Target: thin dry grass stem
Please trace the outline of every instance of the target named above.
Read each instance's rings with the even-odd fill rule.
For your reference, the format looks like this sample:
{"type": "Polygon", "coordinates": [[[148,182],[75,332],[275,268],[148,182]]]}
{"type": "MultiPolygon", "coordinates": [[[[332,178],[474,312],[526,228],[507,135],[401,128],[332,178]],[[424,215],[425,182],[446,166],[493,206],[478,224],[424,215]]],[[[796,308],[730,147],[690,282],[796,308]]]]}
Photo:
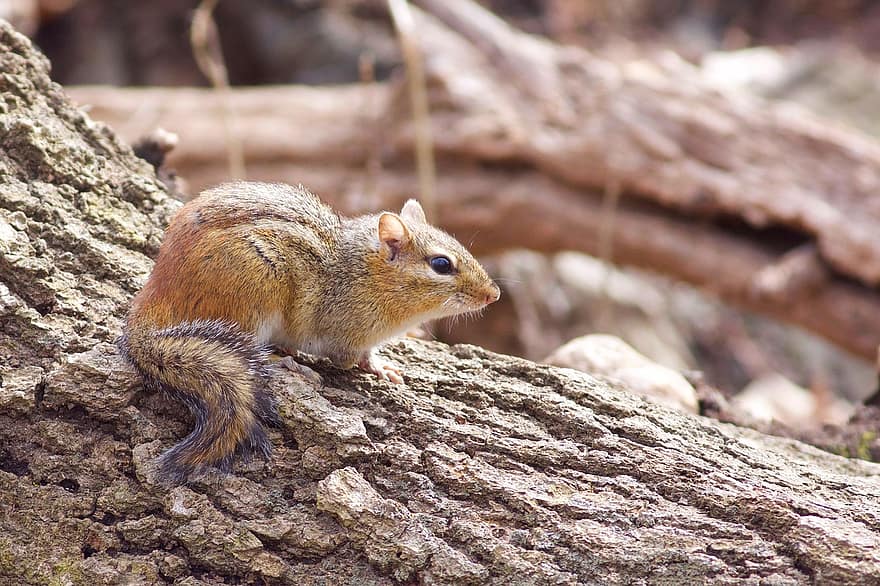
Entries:
{"type": "Polygon", "coordinates": [[[231,103],[231,95],[228,77],[228,73],[219,40],[219,34],[213,16],[213,12],[219,0],[202,0],[194,12],[190,33],[190,41],[196,63],[221,98],[223,112],[222,117],[226,142],[230,178],[242,179],[246,178],[244,152],[238,131],[237,117],[231,103]]]}
{"type": "Polygon", "coordinates": [[[406,68],[415,132],[415,141],[416,161],[419,180],[420,199],[428,220],[432,223],[436,221],[437,211],[435,191],[436,175],[433,147],[433,141],[430,123],[426,82],[421,53],[415,39],[414,21],[407,0],[388,0],[388,5],[401,47],[406,68]]]}
{"type": "Polygon", "coordinates": [[[543,359],[542,350],[554,343],[545,331],[544,324],[540,314],[539,301],[537,301],[530,283],[509,275],[517,274],[514,263],[507,263],[505,258],[501,258],[498,269],[500,275],[494,280],[507,282],[511,284],[504,289],[505,293],[513,308],[515,319],[517,339],[523,349],[523,356],[536,360],[543,359]]]}
{"type": "MultiPolygon", "coordinates": [[[[382,115],[377,116],[370,116],[369,124],[373,127],[375,140],[367,149],[365,156],[365,169],[361,192],[360,201],[356,201],[353,210],[373,210],[381,206],[378,190],[379,181],[382,171],[382,162],[381,153],[385,135],[384,130],[385,126],[382,122],[382,115]]],[[[359,56],[359,79],[362,84],[368,85],[376,83],[375,72],[375,56],[371,53],[364,53],[359,56]]],[[[380,112],[384,109],[369,104],[365,109],[366,112],[380,112]]]]}
{"type": "Polygon", "coordinates": [[[614,304],[611,297],[610,287],[614,271],[613,260],[613,241],[614,227],[621,191],[620,181],[616,179],[609,179],[606,184],[601,210],[601,216],[600,231],[598,237],[598,256],[605,264],[605,269],[599,289],[600,295],[599,308],[596,325],[599,331],[608,331],[614,321],[614,304]]]}

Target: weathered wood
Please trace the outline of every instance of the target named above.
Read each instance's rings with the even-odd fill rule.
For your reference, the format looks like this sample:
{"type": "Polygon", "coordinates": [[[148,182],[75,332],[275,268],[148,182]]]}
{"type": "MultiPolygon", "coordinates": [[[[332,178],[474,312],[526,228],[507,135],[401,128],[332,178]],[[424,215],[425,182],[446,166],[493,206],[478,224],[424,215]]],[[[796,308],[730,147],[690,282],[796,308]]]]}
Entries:
{"type": "MultiPolygon", "coordinates": [[[[467,241],[475,233],[474,248],[480,253],[521,246],[543,251],[580,250],[594,255],[601,254],[602,197],[607,189],[621,189],[623,194],[611,235],[614,262],[658,271],[706,289],[730,303],[802,326],[859,355],[873,360],[880,342],[880,210],[874,201],[880,190],[880,147],[863,137],[833,128],[790,106],[775,105],[742,95],[723,95],[709,87],[686,65],[610,64],[578,49],[557,46],[513,30],[478,7],[459,1],[421,3],[450,27],[418,11],[420,39],[427,57],[433,129],[438,151],[438,202],[440,223],[467,241]],[[812,259],[792,273],[790,251],[813,250],[812,259]]],[[[417,189],[412,169],[412,130],[397,86],[377,84],[334,88],[280,87],[236,90],[232,96],[250,177],[306,184],[349,213],[397,205],[417,189]]],[[[207,90],[76,88],[69,91],[79,103],[90,105],[92,114],[134,139],[159,125],[180,134],[180,144],[169,159],[195,190],[226,179],[222,104],[207,90]]]]}
{"type": "Polygon", "coordinates": [[[113,347],[126,301],[143,280],[167,214],[175,208],[150,170],[105,130],[71,107],[47,77],[47,65],[22,38],[0,23],[0,86],[6,107],[0,114],[0,350],[0,579],[15,584],[220,583],[313,584],[575,584],[690,583],[747,584],[876,583],[880,578],[880,466],[833,456],[800,444],[650,405],[587,375],[496,355],[476,348],[403,341],[385,352],[407,368],[407,384],[397,386],[309,361],[323,378],[320,383],[280,369],[269,381],[281,404],[282,426],[270,435],[276,451],[271,462],[238,466],[234,475],[208,474],[190,485],[168,491],[153,483],[153,459],[189,428],[180,406],[164,396],[146,394],[113,347]]]}
{"type": "Polygon", "coordinates": [[[880,284],[880,206],[876,205],[880,182],[880,146],[867,138],[839,130],[797,108],[772,104],[740,94],[724,95],[708,87],[691,68],[674,60],[666,71],[645,62],[616,67],[577,49],[556,46],[515,30],[469,0],[421,0],[422,4],[450,28],[439,28],[427,17],[422,20],[423,43],[431,71],[442,72],[437,76],[462,128],[478,122],[494,132],[448,133],[453,150],[501,160],[522,158],[567,182],[588,187],[617,181],[625,192],[695,215],[735,214],[754,227],[783,226],[814,238],[823,256],[832,267],[871,285],[880,284]],[[449,29],[466,39],[450,52],[449,29]],[[451,75],[452,67],[468,73],[451,75]]]}

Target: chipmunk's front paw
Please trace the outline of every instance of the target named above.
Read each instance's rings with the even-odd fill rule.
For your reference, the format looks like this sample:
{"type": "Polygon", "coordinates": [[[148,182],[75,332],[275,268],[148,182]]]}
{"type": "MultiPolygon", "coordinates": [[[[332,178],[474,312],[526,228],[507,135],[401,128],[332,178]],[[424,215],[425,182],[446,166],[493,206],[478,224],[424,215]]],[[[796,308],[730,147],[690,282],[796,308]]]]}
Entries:
{"type": "Polygon", "coordinates": [[[359,368],[363,370],[374,374],[381,379],[397,384],[403,383],[403,372],[398,366],[371,352],[362,358],[358,363],[359,368]]]}

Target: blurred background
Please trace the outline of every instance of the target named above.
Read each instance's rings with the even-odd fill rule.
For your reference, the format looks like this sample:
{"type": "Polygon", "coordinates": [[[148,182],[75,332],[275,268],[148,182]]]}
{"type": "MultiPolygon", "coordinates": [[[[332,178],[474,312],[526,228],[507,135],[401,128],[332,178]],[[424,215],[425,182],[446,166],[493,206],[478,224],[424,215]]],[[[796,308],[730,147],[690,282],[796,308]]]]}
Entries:
{"type": "MultiPolygon", "coordinates": [[[[165,167],[182,198],[240,174],[255,180],[300,181],[350,214],[389,205],[384,193],[420,194],[413,149],[406,67],[395,27],[385,0],[220,0],[207,14],[213,25],[194,38],[190,31],[199,2],[176,0],[8,0],[0,3],[0,14],[33,39],[52,62],[52,74],[95,119],[105,121],[129,143],[137,143],[160,128],[174,136],[165,167]],[[297,120],[297,128],[284,127],[283,120],[297,120]],[[300,135],[314,135],[305,147],[300,135]]],[[[589,191],[565,174],[490,142],[468,151],[466,139],[444,142],[444,119],[456,131],[466,132],[452,114],[468,110],[471,125],[494,107],[491,99],[471,111],[451,103],[457,89],[442,77],[442,59],[455,53],[424,47],[430,93],[442,85],[441,97],[429,97],[434,126],[438,221],[476,249],[503,289],[502,299],[479,319],[431,326],[431,334],[446,341],[476,343],[493,350],[542,361],[568,340],[598,332],[618,336],[650,360],[685,373],[692,384],[711,386],[758,420],[778,420],[795,427],[845,423],[857,403],[875,392],[877,377],[872,355],[834,344],[797,326],[798,316],[748,303],[727,304],[710,283],[684,283],[677,272],[647,262],[618,262],[611,237],[593,247],[594,256],[551,246],[531,251],[529,237],[492,242],[505,218],[486,202],[504,195],[523,173],[535,173],[565,190],[572,202],[587,190],[604,215],[597,224],[612,222],[615,204],[649,198],[652,190],[624,184],[618,198],[600,181],[589,191]],[[444,193],[466,183],[471,198],[455,209],[481,221],[461,221],[444,204],[444,193]]],[[[538,36],[565,59],[583,60],[585,72],[647,63],[662,76],[682,76],[679,87],[713,88],[705,95],[722,95],[721,110],[743,96],[760,104],[794,104],[820,125],[873,144],[880,130],[880,2],[849,0],[714,1],[710,0],[485,0],[478,3],[515,29],[538,36]]],[[[674,211],[704,229],[747,240],[750,246],[785,253],[811,241],[812,235],[795,222],[780,232],[752,222],[747,209],[740,218],[719,218],[684,207],[674,211]]],[[[874,283],[857,283],[861,296],[877,295],[874,283]]],[[[527,134],[517,144],[528,153],[530,125],[523,124],[527,134]]],[[[739,269],[719,262],[718,274],[739,269]]],[[[530,195],[539,211],[542,193],[530,195]]],[[[480,35],[463,35],[478,47],[480,35]]],[[[847,287],[858,280],[843,274],[847,287]]],[[[537,67],[536,81],[548,70],[537,67]]],[[[419,20],[412,40],[419,42],[419,20]]],[[[529,118],[517,109],[512,117],[529,118]]]]}

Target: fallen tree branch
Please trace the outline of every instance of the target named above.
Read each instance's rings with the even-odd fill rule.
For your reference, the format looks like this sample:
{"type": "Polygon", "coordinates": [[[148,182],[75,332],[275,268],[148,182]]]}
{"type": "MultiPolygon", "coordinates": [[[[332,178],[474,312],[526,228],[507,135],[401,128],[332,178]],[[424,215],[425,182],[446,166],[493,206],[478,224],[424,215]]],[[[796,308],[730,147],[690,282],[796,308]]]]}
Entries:
{"type": "Polygon", "coordinates": [[[731,213],[755,227],[782,226],[814,237],[823,258],[836,270],[870,285],[880,284],[880,207],[871,204],[880,187],[880,145],[862,136],[840,130],[796,107],[772,104],[741,94],[724,95],[709,87],[691,67],[673,60],[665,70],[646,62],[617,67],[576,48],[558,46],[513,29],[469,0],[420,0],[420,4],[447,26],[440,26],[430,17],[423,18],[421,40],[430,59],[426,65],[460,128],[473,127],[476,122],[493,132],[447,132],[445,146],[455,153],[500,160],[526,160],[545,172],[575,185],[594,188],[618,179],[625,193],[700,217],[731,213]]]}

